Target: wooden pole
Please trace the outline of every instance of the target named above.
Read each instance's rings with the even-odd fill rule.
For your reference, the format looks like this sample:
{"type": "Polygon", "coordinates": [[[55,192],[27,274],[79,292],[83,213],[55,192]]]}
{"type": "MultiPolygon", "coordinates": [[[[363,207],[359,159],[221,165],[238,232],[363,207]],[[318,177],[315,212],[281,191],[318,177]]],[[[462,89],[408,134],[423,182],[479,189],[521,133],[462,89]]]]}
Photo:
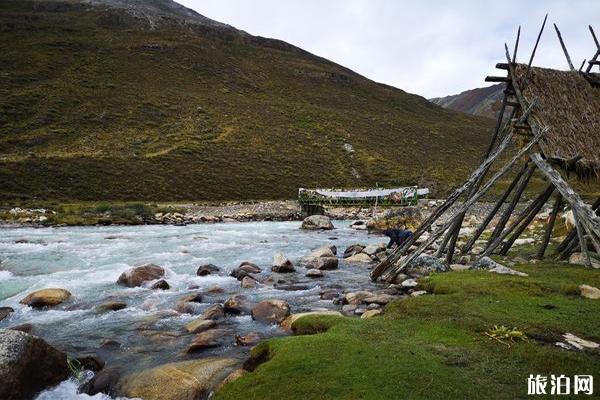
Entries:
{"type": "Polygon", "coordinates": [[[535,206],[531,210],[529,213],[518,226],[515,231],[507,241],[505,242],[500,251],[499,254],[506,255],[514,243],[520,236],[535,218],[536,216],[550,197],[554,191],[554,185],[549,185],[547,189],[542,196],[535,206]]]}
{"type": "Polygon", "coordinates": [[[518,27],[517,37],[515,43],[513,54],[512,62],[515,63],[517,55],[519,43],[521,30],[521,26],[518,27]]]}
{"type": "Polygon", "coordinates": [[[554,205],[547,225],[542,243],[538,251],[536,258],[541,260],[544,256],[548,245],[550,241],[554,227],[557,216],[562,204],[562,195],[559,193],[557,193],[554,205]]]}
{"type": "MultiPolygon", "coordinates": [[[[436,240],[453,224],[456,217],[465,211],[491,188],[495,184],[497,180],[503,177],[518,161],[526,153],[542,138],[545,133],[544,131],[537,135],[526,145],[519,150],[516,155],[495,174],[483,187],[461,206],[457,212],[439,229],[431,234],[428,240],[421,244],[413,253],[409,255],[398,265],[393,265],[382,277],[388,281],[392,279],[407,265],[418,256],[429,246],[436,240]]],[[[503,150],[512,137],[512,132],[510,132],[505,139],[494,153],[496,156],[503,150]]],[[[400,259],[400,254],[396,260],[400,259]]]]}
{"type": "MultiPolygon", "coordinates": [[[[544,30],[548,15],[549,14],[546,14],[541,28],[539,32],[531,55],[529,60],[527,69],[524,75],[522,83],[523,83],[527,80],[532,63],[543,32],[544,30]]],[[[508,62],[510,63],[511,61],[509,58],[508,62]]]]}
{"type": "Polygon", "coordinates": [[[585,256],[585,261],[588,268],[592,267],[591,259],[587,248],[587,244],[585,240],[585,236],[577,210],[573,209],[574,216],[577,234],[578,236],[581,251],[585,256]]]}
{"type": "Polygon", "coordinates": [[[461,254],[466,254],[470,251],[474,244],[485,230],[491,221],[497,213],[511,193],[520,181],[525,172],[530,168],[527,162],[523,167],[517,174],[507,189],[496,203],[492,210],[488,214],[484,220],[473,235],[461,250],[461,254]]]}
{"type": "Polygon", "coordinates": [[[557,35],[566,58],[571,71],[575,71],[575,69],[568,52],[564,42],[562,38],[562,36],[556,24],[553,24],[557,35]]]}

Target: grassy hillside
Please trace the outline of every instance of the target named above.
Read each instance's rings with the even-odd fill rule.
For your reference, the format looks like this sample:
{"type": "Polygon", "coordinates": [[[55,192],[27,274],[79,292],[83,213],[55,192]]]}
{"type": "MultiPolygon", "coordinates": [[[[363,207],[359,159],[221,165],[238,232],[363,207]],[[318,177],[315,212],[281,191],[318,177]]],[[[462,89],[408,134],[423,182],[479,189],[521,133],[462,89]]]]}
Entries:
{"type": "Polygon", "coordinates": [[[183,23],[175,19],[163,19],[158,25],[119,10],[73,2],[4,0],[0,6],[0,200],[25,199],[88,200],[188,200],[249,199],[295,197],[298,186],[359,186],[420,183],[433,184],[442,191],[459,182],[479,160],[489,137],[490,121],[447,111],[420,97],[369,80],[349,70],[280,41],[254,37],[229,27],[183,23]]]}

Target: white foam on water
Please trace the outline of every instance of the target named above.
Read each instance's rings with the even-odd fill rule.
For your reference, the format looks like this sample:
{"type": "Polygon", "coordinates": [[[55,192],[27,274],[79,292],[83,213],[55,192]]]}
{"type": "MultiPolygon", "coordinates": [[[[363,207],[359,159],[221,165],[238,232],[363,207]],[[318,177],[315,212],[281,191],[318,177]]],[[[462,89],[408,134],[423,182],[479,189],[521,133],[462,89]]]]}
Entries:
{"type": "Polygon", "coordinates": [[[127,400],[127,398],[123,397],[114,398],[102,393],[91,396],[83,393],[78,393],[79,382],[75,379],[69,379],[62,382],[54,388],[41,392],[36,398],[35,400],[127,400]]]}
{"type": "Polygon", "coordinates": [[[13,275],[10,271],[6,271],[0,270],[0,281],[9,280],[13,275]]]}

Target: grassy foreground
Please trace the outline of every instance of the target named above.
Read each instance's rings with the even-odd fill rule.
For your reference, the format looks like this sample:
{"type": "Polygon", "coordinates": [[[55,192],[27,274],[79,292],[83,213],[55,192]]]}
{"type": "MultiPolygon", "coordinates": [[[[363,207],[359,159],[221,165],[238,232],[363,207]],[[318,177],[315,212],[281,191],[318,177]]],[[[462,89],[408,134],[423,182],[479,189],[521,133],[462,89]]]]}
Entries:
{"type": "Polygon", "coordinates": [[[516,266],[530,277],[515,277],[475,271],[457,272],[435,275],[424,282],[425,288],[434,294],[389,304],[384,316],[363,320],[352,318],[305,317],[296,322],[298,331],[305,333],[321,333],[272,339],[262,343],[253,350],[254,357],[267,357],[268,361],[258,366],[254,371],[227,385],[217,394],[216,399],[450,399],[460,398],[481,399],[511,399],[527,397],[527,379],[530,374],[560,374],[568,376],[590,374],[600,377],[600,353],[565,351],[553,345],[563,333],[569,332],[589,340],[600,341],[599,301],[579,297],[577,287],[582,283],[600,287],[600,272],[564,264],[528,264],[516,266]],[[484,333],[495,325],[503,325],[524,331],[530,339],[526,342],[509,342],[509,346],[489,338],[484,333]]]}

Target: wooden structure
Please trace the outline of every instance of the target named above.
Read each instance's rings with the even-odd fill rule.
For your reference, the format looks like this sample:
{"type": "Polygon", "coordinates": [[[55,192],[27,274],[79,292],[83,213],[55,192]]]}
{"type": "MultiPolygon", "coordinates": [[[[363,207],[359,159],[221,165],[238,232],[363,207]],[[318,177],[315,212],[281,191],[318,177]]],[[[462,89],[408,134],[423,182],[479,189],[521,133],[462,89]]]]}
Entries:
{"type": "Polygon", "coordinates": [[[300,188],[298,192],[298,200],[301,205],[323,206],[327,205],[338,206],[370,206],[374,205],[383,206],[402,206],[415,205],[420,198],[425,198],[429,193],[429,189],[413,186],[384,189],[380,188],[366,189],[310,189],[300,188]]]}
{"type": "Polygon", "coordinates": [[[597,179],[600,171],[600,74],[593,72],[594,67],[599,65],[600,45],[593,29],[589,27],[596,49],[595,54],[577,70],[573,65],[560,31],[554,26],[569,67],[569,71],[563,71],[533,67],[532,63],[547,20],[546,16],[527,64],[516,63],[521,28],[519,27],[512,55],[505,44],[506,62],[498,63],[495,67],[505,72],[506,76],[487,77],[486,82],[505,82],[504,97],[493,136],[482,162],[465,183],[451,194],[444,203],[437,207],[407,241],[372,270],[370,278],[390,281],[436,240],[440,245],[435,256],[444,257],[449,265],[457,253],[468,254],[476,241],[497,215],[498,221],[481,257],[497,252],[505,255],[542,208],[554,196],[553,207],[537,257],[543,257],[549,242],[557,215],[563,204],[569,205],[575,216],[576,226],[558,247],[558,251],[563,258],[579,248],[587,255],[587,265],[591,266],[588,250],[588,243],[600,254],[600,219],[595,213],[600,211],[600,198],[590,208],[577,194],[559,172],[576,174],[579,179],[597,179]],[[512,173],[516,175],[473,235],[461,249],[455,248],[466,211],[499,180],[512,173]],[[540,194],[522,211],[515,213],[515,208],[535,171],[539,172],[549,183],[540,194]],[[465,200],[440,228],[434,229],[434,223],[447,214],[451,206],[461,197],[465,200]],[[409,249],[427,231],[431,231],[428,238],[420,243],[416,250],[409,253],[409,249]],[[494,168],[495,173],[486,179],[492,163],[501,160],[505,163],[494,168]],[[511,158],[506,149],[516,149],[511,158]],[[506,203],[505,211],[499,212],[506,203]]]}

